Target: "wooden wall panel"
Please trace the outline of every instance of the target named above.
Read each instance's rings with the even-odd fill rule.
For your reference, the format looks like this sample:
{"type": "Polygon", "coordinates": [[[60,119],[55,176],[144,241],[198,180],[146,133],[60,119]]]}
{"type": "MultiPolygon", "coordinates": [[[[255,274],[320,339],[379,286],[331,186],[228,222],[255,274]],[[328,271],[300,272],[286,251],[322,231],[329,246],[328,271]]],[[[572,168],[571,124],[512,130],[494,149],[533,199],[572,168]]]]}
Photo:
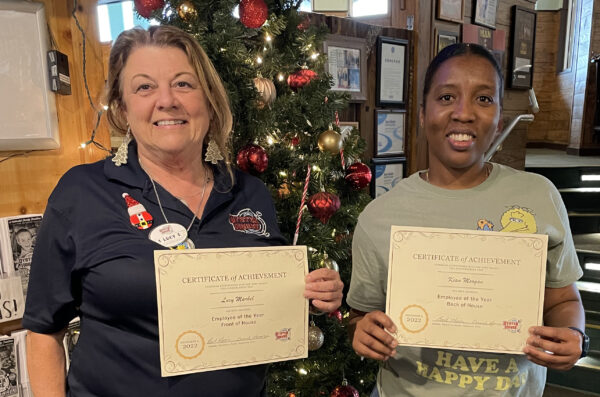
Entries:
{"type": "Polygon", "coordinates": [[[540,112],[535,115],[535,120],[528,129],[527,140],[530,145],[542,145],[546,144],[557,145],[566,147],[569,141],[573,94],[573,86],[572,75],[570,71],[557,73],[557,58],[559,42],[560,18],[560,11],[542,11],[537,13],[536,44],[534,60],[534,87],[540,108],[540,112]]]}
{"type": "MultiPolygon", "coordinates": [[[[80,144],[88,140],[96,120],[96,115],[89,104],[85,93],[82,70],[82,38],[71,15],[74,2],[61,0],[43,0],[50,32],[53,36],[59,51],[68,55],[72,89],[72,95],[66,96],[56,95],[58,121],[61,144],[60,149],[32,152],[0,162],[0,180],[2,180],[2,191],[0,195],[0,216],[43,212],[48,198],[61,175],[74,165],[95,161],[104,157],[107,153],[90,146],[81,150],[80,144]]],[[[97,28],[95,22],[95,0],[80,0],[77,15],[87,36],[87,75],[90,89],[94,98],[98,96],[104,84],[104,71],[99,57],[100,53],[97,40],[97,28]]],[[[97,135],[97,140],[104,145],[109,145],[108,129],[103,123],[97,135]]],[[[14,152],[0,152],[0,161],[14,152]]]]}
{"type": "Polygon", "coordinates": [[[361,134],[367,143],[367,149],[364,158],[369,161],[374,151],[374,143],[376,80],[376,44],[375,40],[377,36],[386,36],[409,40],[408,56],[409,62],[409,91],[407,100],[406,141],[408,155],[407,158],[409,170],[416,170],[416,161],[412,153],[416,152],[416,104],[414,100],[415,80],[415,70],[414,61],[416,55],[414,33],[408,30],[372,25],[345,18],[329,17],[314,14],[311,18],[312,23],[324,23],[328,25],[331,33],[360,38],[372,38],[372,42],[366,44],[372,48],[367,61],[367,101],[359,104],[351,104],[350,109],[339,116],[342,121],[359,121],[361,134]]]}
{"type": "MultiPolygon", "coordinates": [[[[435,18],[437,1],[421,0],[414,0],[418,5],[417,13],[418,27],[418,36],[417,88],[417,105],[421,104],[423,100],[422,96],[423,80],[427,67],[432,58],[432,50],[434,43],[434,31],[437,26],[448,25],[447,21],[440,21],[435,18]]],[[[493,157],[493,161],[506,164],[519,169],[524,168],[528,125],[522,124],[517,126],[506,140],[501,151],[493,157]]],[[[503,67],[505,79],[507,74],[506,69],[508,53],[508,46],[510,42],[511,8],[514,4],[534,10],[536,0],[508,0],[499,2],[496,17],[496,28],[506,31],[506,48],[503,67]]],[[[505,89],[505,94],[503,108],[503,119],[506,126],[516,115],[530,112],[527,92],[522,90],[515,90],[505,89]]],[[[416,156],[418,160],[417,169],[427,168],[427,145],[423,133],[417,131],[418,148],[416,156]]],[[[463,19],[464,23],[472,23],[472,0],[465,0],[464,14],[463,19]]]]}
{"type": "Polygon", "coordinates": [[[579,153],[584,143],[583,136],[585,127],[584,122],[584,111],[585,87],[587,81],[588,69],[590,54],[590,41],[594,6],[593,2],[578,2],[577,19],[575,27],[576,44],[574,48],[574,58],[573,62],[574,76],[574,87],[570,139],[567,151],[574,154],[579,153]]]}
{"type": "Polygon", "coordinates": [[[582,138],[582,154],[600,154],[600,132],[594,132],[594,126],[596,107],[596,99],[600,92],[597,92],[597,82],[596,65],[590,62],[591,55],[600,54],[600,2],[594,1],[591,22],[590,46],[588,62],[587,61],[588,69],[585,87],[586,92],[584,100],[582,138]]]}

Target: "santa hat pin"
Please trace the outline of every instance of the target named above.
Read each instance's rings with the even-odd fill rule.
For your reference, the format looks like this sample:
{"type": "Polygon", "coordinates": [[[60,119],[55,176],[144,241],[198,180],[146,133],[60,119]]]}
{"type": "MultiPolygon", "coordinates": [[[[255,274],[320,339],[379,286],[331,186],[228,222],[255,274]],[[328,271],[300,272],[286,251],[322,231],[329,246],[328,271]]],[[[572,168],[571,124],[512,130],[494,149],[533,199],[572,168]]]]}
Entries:
{"type": "Polygon", "coordinates": [[[123,193],[122,196],[125,200],[130,221],[133,226],[141,230],[150,228],[153,223],[153,217],[146,211],[145,207],[127,193],[123,193]]]}

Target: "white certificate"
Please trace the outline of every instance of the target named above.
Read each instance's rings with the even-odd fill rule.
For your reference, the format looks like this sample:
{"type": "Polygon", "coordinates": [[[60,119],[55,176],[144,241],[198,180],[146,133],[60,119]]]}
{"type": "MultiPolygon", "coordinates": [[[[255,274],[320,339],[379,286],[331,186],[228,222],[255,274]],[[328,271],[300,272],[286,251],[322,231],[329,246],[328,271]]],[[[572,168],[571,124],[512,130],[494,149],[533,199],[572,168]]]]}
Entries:
{"type": "Polygon", "coordinates": [[[157,292],[160,347],[161,373],[163,377],[303,358],[307,357],[308,301],[303,296],[304,278],[308,271],[307,251],[305,246],[274,247],[154,251],[157,292]]]}
{"type": "Polygon", "coordinates": [[[404,102],[404,83],[405,52],[406,46],[387,43],[382,43],[381,50],[381,76],[379,89],[380,95],[379,99],[383,102],[404,102]]]}
{"type": "Polygon", "coordinates": [[[531,326],[542,325],[547,245],[548,239],[547,235],[533,234],[408,227],[393,226],[391,232],[386,312],[397,326],[398,330],[395,336],[400,345],[521,354],[531,326]]]}

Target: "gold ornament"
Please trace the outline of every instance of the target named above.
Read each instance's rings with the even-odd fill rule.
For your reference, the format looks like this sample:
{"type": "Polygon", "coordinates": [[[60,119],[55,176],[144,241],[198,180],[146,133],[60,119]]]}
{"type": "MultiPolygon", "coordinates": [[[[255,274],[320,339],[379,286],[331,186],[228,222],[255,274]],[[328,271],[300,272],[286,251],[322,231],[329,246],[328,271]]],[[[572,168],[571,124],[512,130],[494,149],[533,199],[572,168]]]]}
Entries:
{"type": "Polygon", "coordinates": [[[182,19],[187,20],[191,19],[196,16],[197,13],[192,3],[191,2],[186,0],[186,1],[182,2],[177,9],[179,15],[182,19]]]}
{"type": "Polygon", "coordinates": [[[323,345],[324,341],[324,335],[320,328],[315,325],[314,321],[311,321],[308,331],[308,348],[310,351],[314,351],[318,349],[323,345]]]}
{"type": "Polygon", "coordinates": [[[341,135],[337,132],[330,129],[320,134],[318,138],[318,145],[319,149],[323,152],[328,152],[332,154],[336,154],[339,153],[342,147],[342,139],[341,135]]]}
{"type": "Polygon", "coordinates": [[[261,77],[258,77],[253,80],[255,87],[259,94],[259,98],[257,100],[257,107],[262,110],[265,106],[269,106],[275,101],[276,97],[276,89],[274,83],[269,79],[261,77]]]}
{"type": "Polygon", "coordinates": [[[281,184],[278,190],[279,197],[282,198],[289,196],[289,195],[291,192],[289,186],[290,185],[286,182],[285,182],[281,184]]]}

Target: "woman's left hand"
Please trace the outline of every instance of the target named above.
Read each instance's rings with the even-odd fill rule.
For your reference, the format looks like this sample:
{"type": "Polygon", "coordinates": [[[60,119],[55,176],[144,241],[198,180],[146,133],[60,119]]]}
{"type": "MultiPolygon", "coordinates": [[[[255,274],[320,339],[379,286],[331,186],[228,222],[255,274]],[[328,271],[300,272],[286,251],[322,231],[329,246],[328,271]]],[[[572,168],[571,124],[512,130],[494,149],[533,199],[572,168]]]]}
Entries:
{"type": "Polygon", "coordinates": [[[529,329],[530,335],[526,342],[527,344],[523,350],[529,360],[539,365],[558,370],[568,370],[572,368],[581,356],[581,351],[582,343],[581,336],[577,331],[564,327],[535,326],[529,329]]]}
{"type": "Polygon", "coordinates": [[[324,312],[332,312],[340,307],[343,295],[343,284],[337,271],[325,268],[320,268],[309,273],[305,278],[305,285],[304,296],[312,301],[312,305],[324,312]]]}

